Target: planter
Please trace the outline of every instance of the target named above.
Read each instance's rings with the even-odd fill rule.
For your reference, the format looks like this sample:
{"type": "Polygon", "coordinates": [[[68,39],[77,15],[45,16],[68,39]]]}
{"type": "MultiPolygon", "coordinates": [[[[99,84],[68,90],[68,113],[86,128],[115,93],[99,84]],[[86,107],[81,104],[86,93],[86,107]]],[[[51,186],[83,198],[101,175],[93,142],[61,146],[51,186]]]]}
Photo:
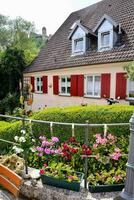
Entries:
{"type": "Polygon", "coordinates": [[[60,188],[71,190],[76,191],[78,191],[76,192],[80,191],[80,184],[83,179],[84,174],[79,172],[75,173],[79,176],[81,181],[79,182],[75,181],[69,182],[67,180],[63,179],[61,179],[45,175],[41,175],[42,183],[45,184],[60,188]]]}
{"type": "Polygon", "coordinates": [[[120,191],[124,188],[125,184],[114,184],[112,185],[101,185],[95,186],[89,185],[88,188],[89,186],[89,191],[92,193],[109,192],[118,191],[120,191]]]}

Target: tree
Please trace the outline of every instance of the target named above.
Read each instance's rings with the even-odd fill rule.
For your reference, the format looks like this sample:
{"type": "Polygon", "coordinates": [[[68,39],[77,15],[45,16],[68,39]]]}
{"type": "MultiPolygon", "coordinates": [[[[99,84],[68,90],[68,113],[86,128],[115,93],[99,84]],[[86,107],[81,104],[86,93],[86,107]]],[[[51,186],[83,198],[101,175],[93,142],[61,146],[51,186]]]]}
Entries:
{"type": "Polygon", "coordinates": [[[124,69],[127,73],[127,78],[132,81],[134,81],[134,61],[130,63],[124,67],[124,69]]]}

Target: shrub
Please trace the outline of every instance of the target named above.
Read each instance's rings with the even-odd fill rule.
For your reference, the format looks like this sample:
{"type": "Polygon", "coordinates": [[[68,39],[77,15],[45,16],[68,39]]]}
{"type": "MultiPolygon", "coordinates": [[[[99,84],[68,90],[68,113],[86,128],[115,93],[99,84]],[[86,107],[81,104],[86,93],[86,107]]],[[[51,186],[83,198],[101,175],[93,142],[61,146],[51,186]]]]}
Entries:
{"type": "MultiPolygon", "coordinates": [[[[49,121],[61,122],[80,123],[84,123],[88,120],[90,124],[93,123],[93,124],[114,123],[124,123],[122,122],[128,123],[130,119],[133,112],[134,108],[133,106],[123,105],[115,105],[111,106],[89,106],[85,107],[79,106],[60,108],[48,108],[34,113],[32,116],[33,119],[49,121]]],[[[9,140],[13,141],[14,136],[19,134],[20,131],[22,127],[22,123],[20,122],[12,122],[14,123],[9,123],[6,127],[2,125],[0,129],[0,138],[8,139],[9,140]]],[[[63,142],[68,139],[70,138],[72,130],[71,127],[72,126],[54,125],[53,128],[53,135],[59,137],[61,142],[63,142]]],[[[32,131],[36,139],[37,137],[37,140],[39,136],[45,134],[46,137],[50,138],[51,134],[50,133],[50,125],[48,124],[36,123],[32,123],[32,131]]],[[[119,137],[122,135],[129,136],[129,126],[112,126],[114,127],[109,127],[109,128],[108,132],[111,133],[115,134],[119,137]]],[[[75,135],[78,140],[83,142],[84,139],[85,129],[84,127],[75,127],[75,135]]],[[[103,133],[103,127],[99,128],[89,128],[89,140],[91,139],[93,134],[99,133],[103,133]]],[[[1,149],[6,148],[4,143],[2,143],[1,149]]]]}

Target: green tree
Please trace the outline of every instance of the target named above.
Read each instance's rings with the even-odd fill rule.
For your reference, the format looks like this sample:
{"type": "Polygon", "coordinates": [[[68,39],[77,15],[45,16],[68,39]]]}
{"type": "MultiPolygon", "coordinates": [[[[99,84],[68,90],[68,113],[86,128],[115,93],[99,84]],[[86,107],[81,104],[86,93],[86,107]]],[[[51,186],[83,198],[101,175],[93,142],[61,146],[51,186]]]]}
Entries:
{"type": "Polygon", "coordinates": [[[124,67],[124,68],[127,73],[127,78],[130,80],[134,81],[134,61],[130,63],[124,67]]]}

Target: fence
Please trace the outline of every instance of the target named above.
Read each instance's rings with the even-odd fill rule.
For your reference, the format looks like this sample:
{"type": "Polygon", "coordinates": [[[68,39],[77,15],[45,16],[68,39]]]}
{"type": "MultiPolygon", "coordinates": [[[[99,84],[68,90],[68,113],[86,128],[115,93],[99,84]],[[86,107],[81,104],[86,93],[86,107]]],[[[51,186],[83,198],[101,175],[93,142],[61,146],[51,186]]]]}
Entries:
{"type": "MultiPolygon", "coordinates": [[[[32,123],[47,124],[49,124],[50,128],[50,132],[52,137],[54,133],[53,131],[54,125],[70,126],[72,130],[72,136],[75,136],[75,127],[83,127],[84,131],[85,144],[89,145],[88,144],[89,138],[90,128],[95,127],[102,127],[103,129],[104,137],[106,137],[107,133],[108,127],[117,126],[129,126],[129,123],[123,123],[101,124],[89,124],[89,123],[87,120],[85,124],[73,123],[54,122],[48,121],[39,120],[31,119],[23,117],[17,117],[6,115],[4,115],[0,114],[0,117],[4,118],[9,119],[19,120],[22,121],[22,125],[24,129],[25,127],[25,122],[29,122],[32,129],[32,123]]],[[[88,166],[88,158],[89,157],[85,156],[85,181],[84,185],[86,189],[87,187],[87,182],[88,166]]],[[[20,145],[18,144],[7,140],[1,139],[0,139],[0,142],[4,142],[6,143],[20,145]]]]}

